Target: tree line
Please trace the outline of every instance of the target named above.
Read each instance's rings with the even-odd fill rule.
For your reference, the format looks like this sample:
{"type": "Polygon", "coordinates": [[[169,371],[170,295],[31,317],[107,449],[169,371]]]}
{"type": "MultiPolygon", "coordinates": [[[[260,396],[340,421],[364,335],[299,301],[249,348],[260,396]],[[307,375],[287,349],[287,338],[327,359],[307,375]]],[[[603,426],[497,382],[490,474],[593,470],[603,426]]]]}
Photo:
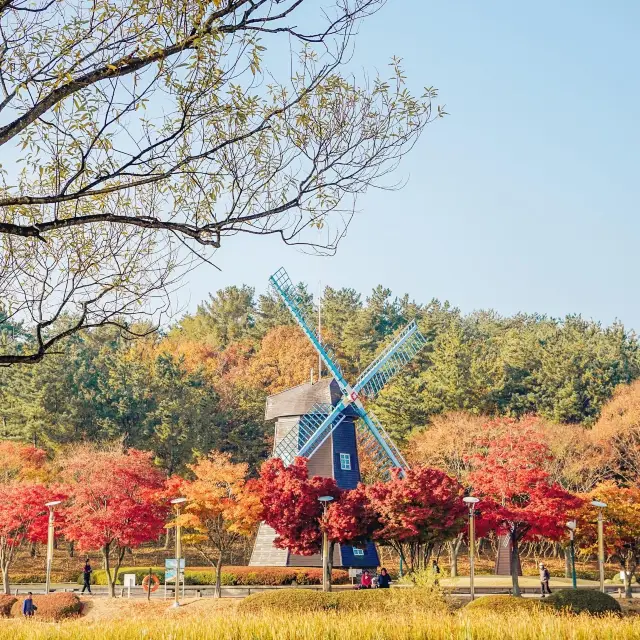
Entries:
{"type": "MultiPolygon", "coordinates": [[[[231,286],[218,292],[166,331],[135,340],[116,327],[103,327],[71,335],[38,365],[0,368],[0,437],[30,442],[53,452],[79,441],[99,443],[121,440],[125,446],[152,451],[156,464],[168,474],[183,470],[196,456],[214,449],[232,454],[234,461],[247,462],[254,471],[270,452],[272,427],[263,423],[264,397],[318,376],[316,354],[279,299],[268,293],[257,295],[252,288],[231,286]]],[[[405,446],[411,436],[449,412],[462,411],[472,415],[519,417],[533,413],[556,423],[594,425],[617,386],[629,383],[640,376],[640,358],[636,335],[620,324],[605,327],[577,316],[555,319],[538,315],[504,317],[490,310],[468,314],[436,299],[422,305],[405,296],[395,298],[389,290],[379,285],[366,297],[351,289],[325,288],[322,297],[322,339],[331,346],[348,377],[354,379],[399,328],[415,318],[429,343],[413,363],[384,389],[372,407],[398,443],[405,446]]],[[[1,324],[0,349],[13,352],[27,350],[34,339],[32,327],[7,321],[1,324]]],[[[318,303],[304,285],[297,286],[301,305],[315,325],[318,303]]],[[[134,331],[143,335],[150,327],[136,326],[134,331]]]]}

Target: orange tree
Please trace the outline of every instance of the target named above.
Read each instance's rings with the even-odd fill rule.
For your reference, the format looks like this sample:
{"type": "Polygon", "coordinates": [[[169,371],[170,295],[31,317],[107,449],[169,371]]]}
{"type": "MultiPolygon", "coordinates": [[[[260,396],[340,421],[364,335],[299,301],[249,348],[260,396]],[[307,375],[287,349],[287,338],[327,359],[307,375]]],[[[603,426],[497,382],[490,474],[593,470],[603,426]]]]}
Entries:
{"type": "Polygon", "coordinates": [[[221,597],[221,573],[224,557],[241,538],[249,536],[253,533],[260,517],[261,509],[259,494],[254,481],[247,480],[248,464],[233,464],[229,454],[214,451],[188,467],[194,475],[194,480],[182,482],[181,491],[187,502],[181,522],[192,531],[185,536],[185,543],[193,547],[209,562],[216,567],[215,597],[221,597]]]}
{"type": "Polygon", "coordinates": [[[599,485],[588,495],[582,510],[581,521],[583,532],[580,538],[582,542],[581,546],[591,551],[596,550],[597,538],[595,522],[595,509],[590,505],[591,500],[598,500],[607,504],[604,514],[604,541],[607,554],[613,559],[618,562],[624,575],[625,593],[627,598],[632,598],[631,580],[637,573],[640,562],[640,490],[637,486],[621,487],[612,482],[607,482],[599,485]]]}

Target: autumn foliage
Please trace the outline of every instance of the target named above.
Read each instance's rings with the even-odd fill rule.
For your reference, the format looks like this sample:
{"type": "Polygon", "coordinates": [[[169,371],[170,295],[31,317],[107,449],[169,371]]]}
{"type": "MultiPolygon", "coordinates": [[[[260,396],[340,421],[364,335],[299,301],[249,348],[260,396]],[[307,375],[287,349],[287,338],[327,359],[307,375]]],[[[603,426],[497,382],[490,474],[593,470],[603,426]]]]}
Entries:
{"type": "Polygon", "coordinates": [[[524,540],[542,538],[557,540],[564,535],[567,516],[579,508],[582,501],[551,481],[548,473],[544,467],[551,454],[544,440],[544,434],[534,418],[518,421],[503,419],[486,424],[479,445],[482,450],[469,458],[473,470],[467,478],[475,494],[482,500],[481,505],[483,516],[497,532],[509,535],[512,549],[511,565],[514,593],[519,594],[518,579],[518,544],[524,540]]]}
{"type": "Polygon", "coordinates": [[[163,529],[169,505],[158,500],[158,492],[163,486],[164,480],[162,474],[153,464],[151,454],[133,449],[123,453],[118,447],[104,450],[85,447],[78,449],[63,462],[63,478],[68,484],[71,496],[69,504],[65,510],[64,534],[67,539],[75,541],[80,549],[87,550],[101,549],[108,578],[111,595],[115,594],[114,587],[126,548],[136,548],[143,543],[158,538],[163,529]],[[113,576],[109,569],[113,559],[113,576]]]}
{"type": "Polygon", "coordinates": [[[216,596],[221,597],[221,575],[224,555],[228,553],[241,538],[250,536],[258,523],[262,509],[255,481],[247,480],[248,465],[233,463],[229,454],[214,452],[189,467],[195,480],[182,482],[181,493],[187,500],[182,523],[191,530],[185,541],[195,547],[206,560],[216,566],[216,596]]]}

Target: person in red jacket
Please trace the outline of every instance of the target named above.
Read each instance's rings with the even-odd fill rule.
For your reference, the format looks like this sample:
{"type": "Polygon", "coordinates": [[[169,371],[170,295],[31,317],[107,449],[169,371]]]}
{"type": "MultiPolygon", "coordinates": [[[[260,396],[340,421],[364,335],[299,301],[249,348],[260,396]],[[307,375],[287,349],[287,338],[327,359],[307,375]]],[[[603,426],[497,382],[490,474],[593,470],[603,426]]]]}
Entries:
{"type": "Polygon", "coordinates": [[[372,581],[371,576],[367,570],[363,570],[361,577],[360,588],[363,589],[370,589],[371,587],[372,581]]]}

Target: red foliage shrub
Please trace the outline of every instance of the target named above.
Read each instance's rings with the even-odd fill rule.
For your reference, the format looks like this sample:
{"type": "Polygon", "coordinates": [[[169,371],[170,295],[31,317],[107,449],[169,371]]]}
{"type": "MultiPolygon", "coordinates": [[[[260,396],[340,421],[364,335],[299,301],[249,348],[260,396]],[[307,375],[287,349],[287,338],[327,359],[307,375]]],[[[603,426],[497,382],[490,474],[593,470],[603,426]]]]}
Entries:
{"type": "MultiPolygon", "coordinates": [[[[82,604],[77,596],[71,593],[60,592],[47,595],[33,595],[33,601],[38,610],[35,613],[35,618],[50,621],[58,621],[73,616],[78,615],[82,609],[82,604]]],[[[22,607],[25,597],[21,597],[11,606],[11,613],[12,617],[22,617],[22,607]]]]}

